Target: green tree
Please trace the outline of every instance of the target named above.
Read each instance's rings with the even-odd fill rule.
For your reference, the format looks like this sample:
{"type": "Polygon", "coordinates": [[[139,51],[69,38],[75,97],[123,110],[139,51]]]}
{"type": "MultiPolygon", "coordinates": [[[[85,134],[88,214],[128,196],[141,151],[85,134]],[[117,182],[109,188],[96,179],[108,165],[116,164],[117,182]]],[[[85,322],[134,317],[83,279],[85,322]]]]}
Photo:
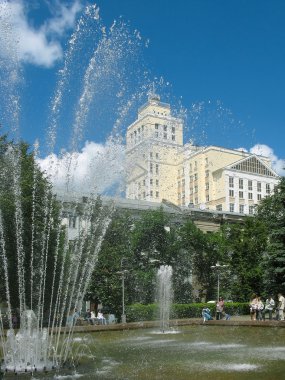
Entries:
{"type": "Polygon", "coordinates": [[[266,225],[267,231],[267,245],[263,256],[262,267],[264,286],[267,293],[277,294],[279,292],[285,293],[285,178],[283,177],[272,195],[262,200],[257,210],[257,216],[258,220],[266,225]]]}
{"type": "MultiPolygon", "coordinates": [[[[129,264],[132,260],[132,253],[130,249],[130,235],[132,228],[133,221],[128,213],[124,214],[116,213],[113,217],[105,236],[98,258],[98,261],[92,276],[88,292],[92,295],[93,300],[100,300],[103,304],[104,308],[118,315],[122,315],[122,294],[121,277],[119,273],[122,269],[125,270],[131,269],[129,264]]],[[[127,289],[129,282],[129,275],[126,275],[126,304],[131,302],[131,293],[127,289]]]]}
{"type": "Polygon", "coordinates": [[[196,226],[192,221],[188,221],[180,227],[177,232],[176,253],[173,263],[175,275],[174,277],[175,289],[174,288],[175,296],[175,302],[184,303],[188,303],[194,300],[198,300],[203,297],[204,291],[208,286],[208,282],[205,278],[205,264],[206,256],[205,251],[206,241],[206,235],[200,230],[196,226]],[[194,285],[195,292],[193,295],[193,283],[194,285]]]}
{"type": "Polygon", "coordinates": [[[64,241],[64,231],[61,227],[60,206],[56,201],[51,191],[51,187],[36,164],[33,153],[29,151],[29,147],[26,143],[14,144],[8,141],[5,135],[0,140],[0,203],[2,230],[0,247],[2,260],[1,271],[1,299],[7,302],[7,284],[8,284],[11,303],[13,308],[18,308],[20,304],[20,296],[25,307],[37,307],[40,290],[39,282],[45,282],[46,292],[41,295],[41,304],[49,303],[51,285],[53,281],[53,267],[56,254],[57,262],[60,263],[61,258],[59,253],[64,241]],[[8,277],[6,278],[4,263],[5,257],[7,261],[8,277]],[[43,267],[48,275],[43,279],[43,267]]]}
{"type": "Polygon", "coordinates": [[[155,297],[157,268],[161,265],[173,265],[175,254],[175,236],[174,227],[169,216],[161,208],[153,211],[147,211],[141,215],[140,219],[136,221],[132,232],[131,247],[133,254],[132,270],[133,301],[147,304],[153,302],[155,297]]]}

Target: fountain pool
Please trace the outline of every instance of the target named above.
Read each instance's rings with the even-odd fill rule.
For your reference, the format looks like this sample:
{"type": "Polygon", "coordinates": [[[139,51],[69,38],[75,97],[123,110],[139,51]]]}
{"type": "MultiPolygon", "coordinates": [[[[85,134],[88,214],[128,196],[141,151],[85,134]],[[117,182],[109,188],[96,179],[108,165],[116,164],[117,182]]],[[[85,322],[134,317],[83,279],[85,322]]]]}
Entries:
{"type": "Polygon", "coordinates": [[[97,379],[120,380],[133,379],[142,380],[146,379],[171,380],[199,379],[209,376],[213,379],[226,380],[242,380],[253,379],[270,380],[283,378],[285,371],[285,328],[244,327],[228,326],[201,326],[181,326],[178,333],[160,333],[151,329],[116,331],[102,331],[87,335],[79,334],[75,335],[75,342],[78,346],[78,351],[81,355],[80,364],[75,373],[61,371],[60,376],[53,374],[38,375],[34,373],[34,378],[57,379],[97,379]]]}

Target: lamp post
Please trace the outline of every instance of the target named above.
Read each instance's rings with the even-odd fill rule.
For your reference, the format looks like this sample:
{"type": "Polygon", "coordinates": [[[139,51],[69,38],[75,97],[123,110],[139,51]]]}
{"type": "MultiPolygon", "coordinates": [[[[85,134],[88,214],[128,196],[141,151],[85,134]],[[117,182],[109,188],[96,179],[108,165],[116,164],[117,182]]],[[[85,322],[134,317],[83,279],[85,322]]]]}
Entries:
{"type": "Polygon", "coordinates": [[[122,279],[122,310],[121,321],[122,323],[126,323],[125,305],[125,276],[129,271],[125,269],[124,271],[123,268],[123,261],[126,260],[124,257],[121,260],[120,267],[121,265],[121,271],[118,271],[117,274],[120,274],[122,279]]]}
{"type": "Polygon", "coordinates": [[[220,271],[225,268],[229,266],[227,265],[221,265],[218,261],[215,265],[211,266],[211,269],[215,270],[217,273],[217,282],[218,280],[217,287],[217,298],[219,301],[220,285],[220,271]]]}

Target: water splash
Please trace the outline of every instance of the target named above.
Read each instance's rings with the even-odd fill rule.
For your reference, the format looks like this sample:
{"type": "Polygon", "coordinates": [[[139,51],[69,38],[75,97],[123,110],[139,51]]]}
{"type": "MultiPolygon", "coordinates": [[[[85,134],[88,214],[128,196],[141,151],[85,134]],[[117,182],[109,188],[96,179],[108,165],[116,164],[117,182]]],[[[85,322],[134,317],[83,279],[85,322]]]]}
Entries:
{"type": "Polygon", "coordinates": [[[173,296],[172,283],[172,266],[168,265],[163,265],[158,269],[157,276],[157,292],[159,307],[159,311],[160,329],[162,333],[166,332],[169,328],[169,322],[173,296]]]}

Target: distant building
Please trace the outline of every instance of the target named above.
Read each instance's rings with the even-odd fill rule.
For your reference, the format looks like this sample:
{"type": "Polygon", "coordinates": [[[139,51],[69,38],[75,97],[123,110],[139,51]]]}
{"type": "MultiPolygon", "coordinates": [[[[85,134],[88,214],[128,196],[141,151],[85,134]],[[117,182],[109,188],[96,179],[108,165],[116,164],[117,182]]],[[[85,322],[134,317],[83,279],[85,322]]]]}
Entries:
{"type": "Polygon", "coordinates": [[[199,147],[192,144],[183,144],[183,124],[182,120],[171,115],[170,105],[160,101],[159,95],[151,94],[146,104],[139,109],[137,120],[128,127],[126,138],[127,175],[126,198],[133,199],[160,202],[167,200],[176,205],[211,210],[233,212],[244,214],[253,214],[255,205],[263,198],[269,196],[280,179],[271,166],[271,162],[269,158],[252,154],[247,152],[215,146],[199,147]]]}

